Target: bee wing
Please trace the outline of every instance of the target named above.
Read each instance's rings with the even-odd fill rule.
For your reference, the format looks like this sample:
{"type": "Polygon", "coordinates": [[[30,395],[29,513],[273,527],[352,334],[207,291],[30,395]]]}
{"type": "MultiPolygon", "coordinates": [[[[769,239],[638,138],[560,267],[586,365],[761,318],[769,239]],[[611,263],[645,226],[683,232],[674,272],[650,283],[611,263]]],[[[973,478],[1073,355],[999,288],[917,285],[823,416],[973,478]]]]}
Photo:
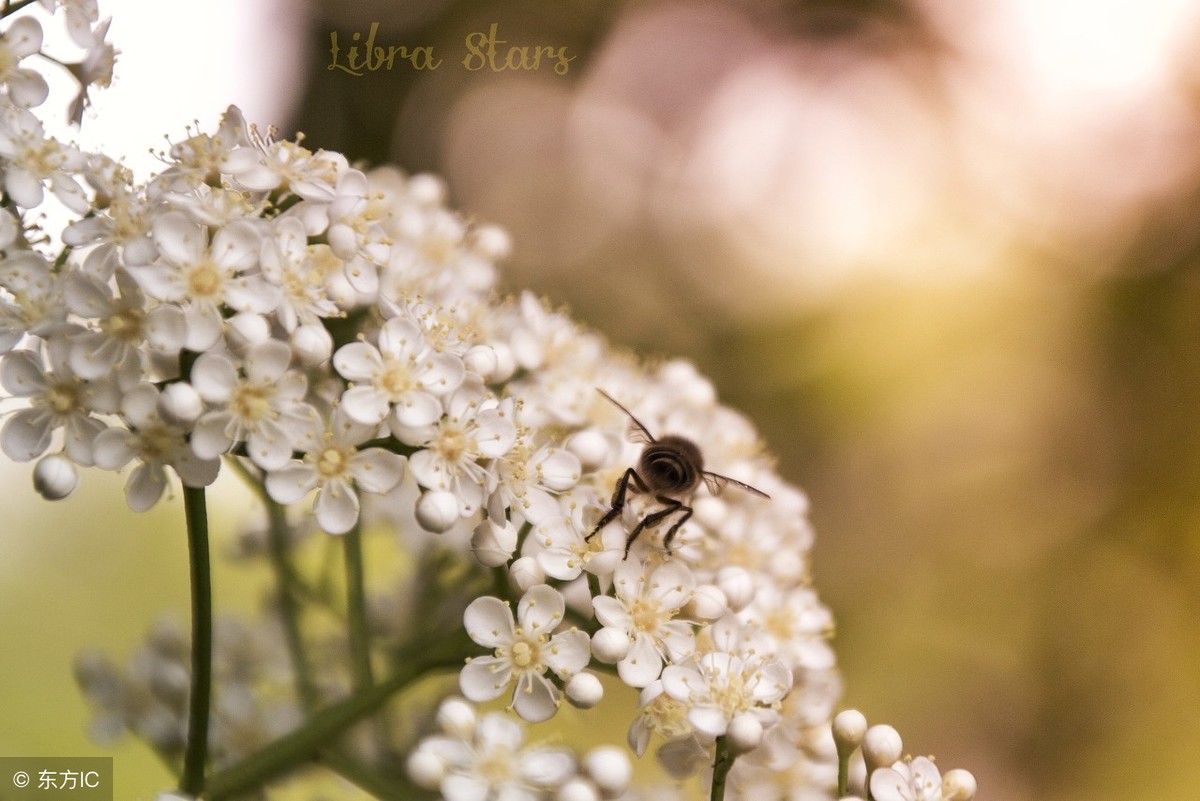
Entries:
{"type": "Polygon", "coordinates": [[[743,482],[718,474],[703,470],[702,474],[704,481],[710,494],[716,495],[726,487],[732,485],[742,490],[766,499],[771,498],[766,493],[743,482]]]}
{"type": "Polygon", "coordinates": [[[630,421],[626,434],[628,441],[635,443],[653,443],[656,441],[654,437],[646,427],[625,407],[601,389],[597,388],[597,391],[605,398],[620,409],[628,416],[630,421]]]}

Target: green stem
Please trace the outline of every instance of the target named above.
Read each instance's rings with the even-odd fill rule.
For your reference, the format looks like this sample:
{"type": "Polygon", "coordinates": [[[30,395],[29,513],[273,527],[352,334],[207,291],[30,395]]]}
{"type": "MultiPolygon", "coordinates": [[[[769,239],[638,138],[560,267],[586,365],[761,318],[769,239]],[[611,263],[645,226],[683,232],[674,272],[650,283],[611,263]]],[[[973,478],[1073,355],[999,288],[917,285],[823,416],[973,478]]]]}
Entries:
{"type": "Polygon", "coordinates": [[[268,538],[270,556],[278,587],[279,612],[290,657],[294,669],[296,692],[303,708],[308,711],[315,707],[317,698],[299,625],[300,608],[297,602],[297,590],[288,556],[290,528],[284,507],[271,499],[265,498],[269,519],[268,538]]]}
{"type": "Polygon", "coordinates": [[[331,749],[323,749],[319,754],[319,759],[332,770],[376,799],[408,799],[416,797],[420,791],[413,785],[405,781],[382,775],[341,752],[331,749]]]}
{"type": "Polygon", "coordinates": [[[366,609],[366,595],[361,523],[357,523],[343,536],[348,628],[354,690],[361,691],[373,685],[370,651],[370,635],[366,609]]]}
{"type": "Polygon", "coordinates": [[[839,743],[838,752],[838,774],[837,785],[839,798],[848,794],[849,770],[850,753],[843,754],[839,743]]]}
{"type": "Polygon", "coordinates": [[[315,758],[340,734],[359,721],[375,712],[390,696],[434,670],[461,666],[465,656],[478,649],[461,629],[429,645],[425,639],[414,642],[400,653],[397,671],[368,689],[353,695],[316,713],[297,729],[277,739],[259,751],[210,777],[206,801],[218,801],[243,795],[263,786],[268,781],[315,758]]]}
{"type": "Polygon", "coordinates": [[[205,489],[183,486],[183,493],[189,545],[192,600],[192,675],[187,738],[180,789],[186,795],[199,796],[204,789],[207,754],[212,676],[212,605],[211,574],[205,489]]]}
{"type": "Polygon", "coordinates": [[[725,735],[716,739],[716,750],[714,759],[712,783],[710,795],[710,801],[723,801],[727,776],[736,758],[729,750],[725,735]]]}
{"type": "Polygon", "coordinates": [[[38,1],[36,0],[19,0],[21,1],[11,4],[12,5],[6,3],[0,14],[0,18],[5,18],[20,11],[27,6],[28,6],[38,1]]]}

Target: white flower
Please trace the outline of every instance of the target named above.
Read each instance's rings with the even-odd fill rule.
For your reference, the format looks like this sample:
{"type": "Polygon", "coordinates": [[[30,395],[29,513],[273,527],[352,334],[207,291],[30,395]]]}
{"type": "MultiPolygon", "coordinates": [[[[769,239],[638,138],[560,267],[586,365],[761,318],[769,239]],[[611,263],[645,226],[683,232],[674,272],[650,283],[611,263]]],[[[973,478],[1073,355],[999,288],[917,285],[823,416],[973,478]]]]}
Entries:
{"type": "Polygon", "coordinates": [[[395,487],[403,477],[404,458],[381,448],[369,448],[361,451],[356,447],[374,438],[375,427],[356,424],[339,411],[335,414],[321,442],[305,455],[303,461],[294,461],[267,474],[266,487],[272,499],[281,504],[296,503],[314,489],[319,490],[313,508],[318,525],[329,534],[343,534],[350,530],[358,520],[360,508],[356,487],[371,493],[384,493],[395,487]]]}
{"type": "Polygon", "coordinates": [[[3,187],[17,206],[29,209],[39,206],[43,199],[43,182],[47,182],[58,200],[74,212],[84,215],[90,209],[85,190],[70,173],[79,171],[84,165],[84,158],[78,149],[46,136],[41,122],[27,110],[11,107],[0,115],[0,156],[7,160],[3,187]]]}
{"type": "MultiPolygon", "coordinates": [[[[578,518],[556,515],[542,519],[530,532],[530,541],[539,546],[535,558],[546,574],[558,579],[569,580],[577,578],[584,569],[595,575],[607,575],[612,573],[624,557],[625,534],[615,526],[609,526],[587,540],[587,529],[578,518]]],[[[570,500],[564,500],[564,505],[569,505],[570,500]]]]}
{"type": "Polygon", "coordinates": [[[107,427],[94,417],[92,413],[115,413],[120,405],[119,390],[113,380],[84,381],[75,375],[68,366],[69,344],[62,338],[51,340],[47,347],[51,367],[48,371],[37,353],[24,350],[9,352],[0,363],[0,383],[12,396],[31,399],[31,407],[14,412],[0,432],[0,444],[7,455],[17,461],[28,461],[38,457],[48,448],[54,429],[65,428],[65,453],[77,464],[85,466],[92,464],[92,442],[107,427]]]}
{"type": "Polygon", "coordinates": [[[328,201],[332,199],[339,175],[349,167],[344,155],[327,151],[312,152],[295,142],[285,141],[271,142],[255,141],[233,149],[222,162],[221,167],[238,184],[252,191],[289,190],[304,199],[328,201]]]}
{"type": "Polygon", "coordinates": [[[189,350],[203,352],[217,343],[223,332],[223,307],[263,315],[278,305],[279,291],[260,276],[245,273],[258,265],[260,236],[248,220],[239,220],[217,230],[210,243],[208,229],[193,222],[182,212],[169,212],[156,218],[151,228],[161,256],[154,264],[128,268],[147,294],[160,300],[179,304],[185,315],[187,330],[185,345],[189,350]]]}
{"type": "Polygon", "coordinates": [[[478,510],[494,478],[480,460],[502,457],[515,444],[516,430],[512,421],[511,404],[500,405],[489,399],[476,387],[465,386],[448,399],[446,415],[430,427],[396,430],[396,420],[393,414],[393,434],[403,443],[419,445],[422,449],[410,456],[410,469],[419,486],[453,492],[460,500],[460,514],[470,516],[478,510]]]}
{"type": "Polygon", "coordinates": [[[141,462],[131,474],[125,488],[128,505],[135,511],[144,511],[156,504],[166,487],[167,479],[165,467],[173,467],[186,486],[201,487],[213,483],[221,466],[218,459],[201,459],[195,456],[185,439],[183,430],[165,423],[157,413],[158,391],[153,385],[141,384],[129,391],[121,403],[121,413],[131,429],[109,428],[96,436],[93,447],[94,463],[103,469],[119,470],[135,457],[141,462]]]}
{"type": "Polygon", "coordinates": [[[647,686],[659,677],[665,660],[681,661],[695,650],[695,637],[691,625],[686,621],[675,619],[679,612],[690,600],[695,580],[690,570],[679,561],[672,560],[663,563],[646,575],[642,563],[632,560],[626,560],[618,566],[614,575],[615,597],[603,596],[593,599],[593,607],[597,618],[603,626],[624,632],[631,640],[630,650],[617,664],[620,678],[631,686],[641,688],[647,686]]]}
{"type": "Polygon", "coordinates": [[[410,760],[410,772],[429,789],[438,789],[445,801],[537,801],[575,775],[575,761],[565,749],[524,745],[524,730],[519,723],[498,713],[490,713],[483,716],[471,730],[424,738],[410,760]],[[414,765],[421,765],[421,770],[413,770],[414,765]]]}
{"type": "Polygon", "coordinates": [[[141,347],[144,343],[153,349],[167,353],[178,353],[185,341],[185,322],[182,312],[173,305],[150,306],[134,280],[125,271],[118,271],[115,277],[119,294],[115,296],[107,283],[80,272],[68,274],[63,293],[67,307],[76,315],[95,321],[96,327],[73,334],[70,367],[84,379],[97,379],[114,372],[123,387],[141,378],[141,347]]]}
{"type": "Polygon", "coordinates": [[[683,664],[667,666],[662,673],[663,689],[673,698],[688,705],[687,721],[700,733],[713,737],[724,735],[731,720],[740,713],[750,712],[756,715],[764,727],[775,723],[779,717],[777,706],[792,687],[793,679],[791,672],[784,664],[750,647],[733,650],[711,651],[695,657],[683,664]]]}
{"type": "Polygon", "coordinates": [[[460,686],[464,695],[472,701],[481,702],[499,697],[514,682],[513,707],[521,717],[532,722],[545,720],[553,716],[560,702],[559,690],[543,675],[549,669],[566,682],[590,661],[589,639],[587,633],[575,628],[550,635],[562,620],[565,609],[564,597],[552,587],[541,583],[528,589],[519,602],[515,626],[510,606],[498,598],[487,596],[474,600],[464,612],[464,623],[468,634],[477,644],[495,649],[494,655],[472,658],[460,673],[460,686]]]}
{"type": "Polygon", "coordinates": [[[534,451],[522,437],[513,449],[497,462],[498,485],[488,502],[489,514],[500,517],[507,508],[528,522],[537,524],[549,516],[558,514],[559,508],[555,495],[571,489],[579,482],[582,469],[578,458],[568,450],[547,444],[534,451]]]}
{"type": "Polygon", "coordinates": [[[870,794],[877,801],[943,801],[942,778],[939,770],[930,759],[923,757],[916,757],[909,762],[899,761],[888,767],[880,768],[872,772],[870,778],[870,794]]]}
{"type": "Polygon", "coordinates": [[[23,58],[40,51],[42,44],[42,28],[35,18],[25,16],[14,20],[10,27],[0,36],[0,83],[5,85],[10,100],[17,105],[26,108],[40,105],[48,96],[48,86],[42,76],[36,71],[18,66],[23,58]]]}
{"type": "Polygon", "coordinates": [[[770,641],[769,649],[793,669],[824,670],[832,668],[836,662],[833,650],[829,643],[834,624],[831,612],[819,600],[815,591],[808,587],[797,587],[783,592],[777,584],[765,582],[757,589],[753,603],[741,614],[741,619],[752,625],[770,641]]]}
{"type": "Polygon", "coordinates": [[[394,317],[383,325],[378,336],[378,348],[365,342],[356,342],[345,345],[334,354],[333,363],[339,373],[354,384],[343,394],[341,404],[347,416],[359,423],[379,424],[391,415],[397,429],[429,427],[442,416],[443,409],[440,397],[454,391],[462,382],[465,372],[461,358],[450,353],[438,352],[431,347],[417,324],[406,317],[394,317]]]}
{"type": "Polygon", "coordinates": [[[247,455],[264,470],[278,470],[292,458],[293,451],[306,451],[315,446],[321,427],[317,410],[303,402],[308,382],[303,374],[289,369],[292,354],[289,346],[276,340],[267,340],[250,347],[239,371],[233,360],[225,355],[211,352],[202,354],[191,368],[191,383],[202,398],[219,407],[202,416],[197,422],[191,440],[193,449],[203,458],[212,458],[228,451],[238,442],[247,443],[247,455]]]}
{"type": "Polygon", "coordinates": [[[49,336],[63,327],[67,314],[63,298],[62,282],[57,274],[51,272],[45,258],[30,252],[15,253],[0,263],[0,352],[6,352],[19,342],[27,333],[42,336],[49,336]]]}
{"type": "Polygon", "coordinates": [[[628,741],[630,750],[640,757],[646,753],[646,749],[650,744],[650,734],[657,734],[669,740],[681,737],[691,732],[692,728],[687,719],[687,705],[677,701],[663,691],[662,681],[652,681],[643,689],[638,699],[638,714],[629,728],[628,741]]]}
{"type": "Polygon", "coordinates": [[[285,216],[275,220],[273,234],[265,237],[260,258],[263,274],[272,284],[280,288],[282,295],[276,315],[286,331],[292,332],[298,327],[316,324],[323,318],[338,316],[341,312],[334,298],[347,295],[346,289],[336,290],[330,283],[344,272],[344,266],[327,245],[308,245],[305,227],[301,220],[293,216],[285,216]]]}

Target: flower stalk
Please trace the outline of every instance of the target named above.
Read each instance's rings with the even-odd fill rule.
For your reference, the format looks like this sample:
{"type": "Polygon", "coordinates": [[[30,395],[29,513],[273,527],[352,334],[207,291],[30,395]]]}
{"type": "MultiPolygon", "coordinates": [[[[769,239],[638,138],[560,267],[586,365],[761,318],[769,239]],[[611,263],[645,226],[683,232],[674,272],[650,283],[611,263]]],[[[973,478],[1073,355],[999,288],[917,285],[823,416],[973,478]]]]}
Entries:
{"type": "Polygon", "coordinates": [[[191,683],[187,737],[180,788],[186,794],[198,796],[204,790],[207,756],[209,719],[211,703],[213,634],[211,572],[205,488],[184,486],[183,491],[189,551],[192,620],[191,683]]]}

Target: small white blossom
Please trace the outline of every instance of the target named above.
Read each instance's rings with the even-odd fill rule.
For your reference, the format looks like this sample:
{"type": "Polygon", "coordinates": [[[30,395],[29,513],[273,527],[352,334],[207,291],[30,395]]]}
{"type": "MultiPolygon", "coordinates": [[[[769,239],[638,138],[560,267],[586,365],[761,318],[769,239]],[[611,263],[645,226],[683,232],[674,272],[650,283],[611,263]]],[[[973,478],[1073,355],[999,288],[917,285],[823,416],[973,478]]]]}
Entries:
{"type": "Polygon", "coordinates": [[[681,661],[695,650],[695,636],[689,622],[675,618],[689,601],[695,581],[690,570],[678,561],[667,561],[645,575],[642,564],[627,559],[616,570],[614,577],[615,597],[603,596],[592,600],[596,616],[603,626],[623,632],[630,638],[631,645],[627,653],[617,664],[620,678],[631,686],[641,688],[647,686],[659,677],[664,661],[681,661]]]}
{"type": "Polygon", "coordinates": [[[185,345],[190,350],[202,352],[216,344],[223,331],[222,306],[259,315],[272,311],[278,303],[280,290],[249,270],[258,266],[260,237],[253,225],[242,219],[219,229],[210,237],[209,229],[195,223],[182,212],[168,212],[156,218],[152,226],[154,240],[160,251],[160,258],[153,264],[128,268],[146,293],[160,300],[178,304],[185,316],[187,329],[185,345]]]}
{"type": "Polygon", "coordinates": [[[317,490],[314,511],[318,525],[329,534],[342,534],[350,530],[359,519],[360,504],[356,488],[371,493],[385,493],[397,485],[403,477],[404,457],[377,447],[359,450],[358,446],[372,440],[376,427],[356,424],[339,412],[335,414],[321,441],[305,454],[302,461],[292,460],[280,468],[269,472],[266,481],[267,491],[276,502],[286,504],[298,502],[313,490],[317,490]]]}
{"type": "Polygon", "coordinates": [[[228,451],[237,443],[244,442],[250,459],[265,470],[278,470],[290,461],[294,451],[308,451],[314,449],[321,427],[317,411],[304,401],[308,381],[303,374],[290,369],[291,351],[287,345],[276,340],[267,340],[251,347],[240,367],[228,356],[212,352],[202,354],[192,367],[191,382],[203,399],[216,406],[197,421],[191,442],[196,453],[203,458],[212,458],[228,451]]]}
{"type": "Polygon", "coordinates": [[[186,486],[202,487],[212,483],[216,478],[220,464],[218,459],[200,459],[194,455],[185,438],[185,430],[165,423],[158,413],[158,389],[144,383],[129,391],[121,402],[121,414],[131,428],[109,428],[96,436],[93,446],[94,463],[103,469],[118,470],[136,458],[140,463],[131,473],[126,485],[127,502],[134,511],[145,511],[158,502],[167,484],[166,466],[172,467],[186,486]]]}
{"type": "Polygon", "coordinates": [[[462,360],[455,355],[434,350],[415,321],[396,316],[385,323],[379,333],[378,348],[365,342],[349,343],[334,353],[333,365],[343,377],[354,383],[342,396],[342,406],[347,416],[359,423],[380,424],[390,415],[394,421],[393,431],[431,426],[443,415],[442,397],[459,388],[465,373],[462,360]]]}
{"type": "MultiPolygon", "coordinates": [[[[740,713],[754,713],[765,727],[773,724],[779,719],[778,704],[792,688],[793,675],[785,665],[752,647],[734,648],[730,650],[718,650],[700,654],[681,664],[668,665],[662,672],[662,683],[667,694],[688,706],[687,720],[699,732],[712,738],[725,734],[732,719],[740,713]]],[[[714,640],[719,646],[723,639],[726,646],[736,641],[736,636],[721,637],[719,632],[714,632],[714,640]]],[[[719,628],[727,618],[714,625],[719,628]]]]}
{"type": "Polygon", "coordinates": [[[487,596],[472,601],[464,615],[464,623],[468,634],[477,644],[494,649],[494,655],[471,658],[460,674],[460,686],[464,695],[472,701],[481,702],[499,697],[511,684],[515,684],[512,706],[521,717],[532,722],[548,719],[554,714],[560,702],[558,689],[543,675],[550,669],[564,682],[584,668],[590,659],[589,639],[586,632],[573,628],[550,635],[562,621],[565,609],[564,597],[554,588],[544,584],[531,587],[523,595],[519,603],[515,624],[510,607],[498,598],[487,596]]]}
{"type": "Polygon", "coordinates": [[[526,746],[523,728],[519,723],[497,713],[488,713],[469,731],[424,738],[409,761],[410,773],[425,786],[439,791],[446,801],[536,801],[575,774],[574,758],[564,749],[540,746],[526,746]]]}

